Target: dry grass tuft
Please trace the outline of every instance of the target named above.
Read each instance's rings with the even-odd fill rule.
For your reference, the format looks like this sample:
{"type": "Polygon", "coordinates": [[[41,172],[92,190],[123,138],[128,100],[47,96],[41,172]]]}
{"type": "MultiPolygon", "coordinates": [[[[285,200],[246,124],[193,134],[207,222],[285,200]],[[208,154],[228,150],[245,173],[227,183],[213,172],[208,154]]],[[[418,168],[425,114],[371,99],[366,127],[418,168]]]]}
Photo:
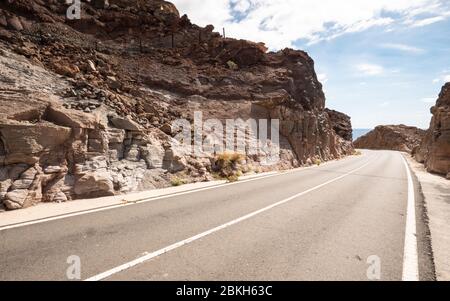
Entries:
{"type": "Polygon", "coordinates": [[[187,184],[187,181],[183,179],[181,179],[177,177],[173,177],[171,180],[171,185],[174,186],[181,186],[187,184]]]}
{"type": "Polygon", "coordinates": [[[233,182],[237,181],[242,174],[242,169],[241,162],[245,160],[245,158],[242,154],[236,153],[231,153],[228,152],[217,155],[215,159],[215,170],[218,177],[227,179],[228,181],[233,182]]]}

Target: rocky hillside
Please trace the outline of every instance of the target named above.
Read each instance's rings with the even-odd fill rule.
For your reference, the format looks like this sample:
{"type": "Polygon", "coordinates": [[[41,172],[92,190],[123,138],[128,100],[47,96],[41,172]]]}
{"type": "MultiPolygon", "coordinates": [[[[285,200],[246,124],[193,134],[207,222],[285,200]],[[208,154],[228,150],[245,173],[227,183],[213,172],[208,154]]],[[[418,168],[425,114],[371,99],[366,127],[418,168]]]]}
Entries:
{"type": "Polygon", "coordinates": [[[365,135],[357,139],[354,143],[356,148],[364,149],[385,150],[393,150],[411,153],[421,142],[425,134],[424,130],[409,126],[401,125],[388,125],[386,126],[379,126],[365,135]]]}
{"type": "Polygon", "coordinates": [[[0,2],[0,208],[19,209],[41,202],[62,202],[79,198],[98,197],[162,187],[181,182],[205,181],[220,173],[217,155],[187,155],[173,148],[174,142],[171,126],[174,120],[181,118],[193,121],[194,111],[202,111],[203,118],[232,119],[280,119],[280,162],[273,166],[262,166],[260,156],[245,156],[232,166],[240,172],[257,172],[273,169],[286,169],[310,163],[313,159],[328,160],[352,153],[351,126],[349,116],[325,108],[325,97],[314,70],[314,62],[305,52],[288,49],[269,54],[263,44],[221,37],[211,25],[204,28],[192,24],[187,16],[180,16],[175,6],[165,1],[114,0],[81,2],[81,19],[66,20],[66,1],[46,0],[9,0],[0,2]]]}
{"type": "Polygon", "coordinates": [[[424,163],[428,171],[444,175],[450,180],[450,83],[446,83],[442,89],[438,99],[436,105],[431,108],[431,112],[433,116],[431,121],[429,130],[427,131],[426,135],[421,144],[416,150],[414,156],[419,162],[424,163]]]}

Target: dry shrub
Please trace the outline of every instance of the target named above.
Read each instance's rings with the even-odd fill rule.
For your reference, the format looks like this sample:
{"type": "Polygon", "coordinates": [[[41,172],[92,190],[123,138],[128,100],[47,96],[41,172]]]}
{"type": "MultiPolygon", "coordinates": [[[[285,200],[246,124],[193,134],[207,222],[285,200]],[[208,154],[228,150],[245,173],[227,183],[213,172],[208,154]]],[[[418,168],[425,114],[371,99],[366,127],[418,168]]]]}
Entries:
{"type": "Polygon", "coordinates": [[[187,184],[187,181],[183,179],[181,179],[177,177],[173,177],[171,180],[171,185],[174,186],[179,186],[187,184]]]}
{"type": "Polygon", "coordinates": [[[216,156],[215,161],[215,170],[220,178],[225,178],[231,182],[237,181],[239,177],[242,173],[240,162],[246,158],[242,154],[225,152],[216,156]]]}

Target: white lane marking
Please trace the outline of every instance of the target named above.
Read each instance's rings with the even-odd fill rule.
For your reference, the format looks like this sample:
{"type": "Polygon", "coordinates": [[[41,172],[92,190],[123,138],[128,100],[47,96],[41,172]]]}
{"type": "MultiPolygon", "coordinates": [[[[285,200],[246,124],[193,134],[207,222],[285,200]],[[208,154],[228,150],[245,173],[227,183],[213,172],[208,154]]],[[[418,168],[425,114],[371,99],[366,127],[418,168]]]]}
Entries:
{"type": "MultiPolygon", "coordinates": [[[[152,197],[131,201],[129,203],[112,205],[70,213],[24,222],[8,225],[0,226],[0,231],[2,231],[22,227],[37,224],[78,216],[93,213],[119,208],[150,202],[162,199],[170,198],[183,195],[219,188],[260,180],[268,178],[273,177],[281,176],[293,173],[311,169],[320,167],[315,165],[308,167],[303,167],[279,173],[275,174],[271,174],[264,176],[249,179],[236,182],[215,185],[203,188],[193,189],[185,191],[152,197]]],[[[333,161],[328,163],[342,162],[340,161],[333,161]]],[[[126,198],[126,195],[123,196],[126,198]]]]}
{"type": "Polygon", "coordinates": [[[251,218],[262,213],[291,201],[294,199],[321,188],[348,176],[360,170],[370,164],[373,160],[370,161],[359,167],[345,174],[297,194],[278,202],[253,212],[231,221],[181,241],[175,243],[171,245],[148,254],[99,274],[84,280],[87,281],[98,281],[106,278],[152,259],[175,249],[193,242],[214,233],[251,218]]]}
{"type": "Polygon", "coordinates": [[[406,219],[405,237],[404,248],[402,281],[419,281],[418,253],[417,251],[416,220],[415,199],[414,186],[409,166],[406,160],[402,154],[399,155],[401,156],[406,170],[408,186],[408,195],[406,219]]]}

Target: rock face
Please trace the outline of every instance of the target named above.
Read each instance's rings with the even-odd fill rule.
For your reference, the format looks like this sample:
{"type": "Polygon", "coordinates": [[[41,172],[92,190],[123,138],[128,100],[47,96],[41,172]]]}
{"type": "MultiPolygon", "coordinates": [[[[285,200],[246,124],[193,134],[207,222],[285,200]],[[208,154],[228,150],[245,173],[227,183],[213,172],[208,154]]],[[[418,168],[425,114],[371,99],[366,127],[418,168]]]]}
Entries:
{"type": "Polygon", "coordinates": [[[342,138],[346,141],[352,141],[353,139],[353,131],[351,123],[351,120],[349,116],[343,113],[334,110],[326,109],[326,113],[327,112],[329,116],[335,132],[342,138]]]}
{"type": "Polygon", "coordinates": [[[201,111],[204,120],[214,118],[224,122],[228,119],[280,119],[280,162],[271,166],[264,165],[260,156],[248,155],[244,160],[246,171],[285,169],[307,164],[313,159],[328,160],[351,154],[353,150],[350,117],[325,108],[325,96],[314,70],[314,62],[305,52],[288,49],[269,54],[263,44],[220,37],[211,25],[204,28],[192,24],[187,16],[181,16],[174,5],[165,1],[114,0],[82,2],[81,20],[66,20],[67,5],[62,1],[12,0],[0,5],[0,207],[20,209],[42,202],[62,202],[79,198],[99,197],[170,185],[173,176],[183,177],[189,182],[210,180],[215,170],[216,156],[203,154],[186,154],[173,147],[176,133],[170,127],[176,119],[185,119],[192,123],[195,111],[201,111]]]}
{"type": "Polygon", "coordinates": [[[402,125],[389,125],[385,126],[377,126],[374,130],[359,138],[354,143],[354,147],[364,149],[387,150],[393,150],[411,153],[415,148],[419,146],[426,132],[424,130],[414,127],[402,125]]]}
{"type": "Polygon", "coordinates": [[[443,87],[435,106],[431,108],[431,112],[433,115],[428,131],[420,146],[416,150],[414,155],[418,162],[424,163],[428,171],[431,172],[446,175],[449,180],[450,178],[450,83],[446,83],[443,87]]]}

